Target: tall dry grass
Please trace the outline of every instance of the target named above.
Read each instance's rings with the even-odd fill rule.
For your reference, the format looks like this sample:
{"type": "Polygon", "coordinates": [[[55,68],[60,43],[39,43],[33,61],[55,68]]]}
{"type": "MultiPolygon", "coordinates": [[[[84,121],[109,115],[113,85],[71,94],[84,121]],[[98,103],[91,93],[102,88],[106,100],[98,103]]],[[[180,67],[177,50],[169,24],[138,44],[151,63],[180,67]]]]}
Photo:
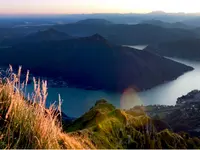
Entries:
{"type": "Polygon", "coordinates": [[[86,137],[84,139],[79,137],[70,136],[62,131],[61,120],[62,119],[57,116],[61,116],[61,99],[59,95],[59,103],[58,107],[52,105],[48,108],[45,107],[48,93],[47,92],[47,81],[42,81],[33,79],[34,83],[34,90],[31,94],[26,93],[26,88],[28,81],[29,75],[29,71],[27,72],[26,79],[23,83],[20,80],[22,66],[21,68],[20,66],[17,74],[13,73],[12,65],[7,71],[7,77],[0,79],[0,148],[8,149],[15,148],[21,148],[44,149],[79,148],[95,148],[86,137]]]}

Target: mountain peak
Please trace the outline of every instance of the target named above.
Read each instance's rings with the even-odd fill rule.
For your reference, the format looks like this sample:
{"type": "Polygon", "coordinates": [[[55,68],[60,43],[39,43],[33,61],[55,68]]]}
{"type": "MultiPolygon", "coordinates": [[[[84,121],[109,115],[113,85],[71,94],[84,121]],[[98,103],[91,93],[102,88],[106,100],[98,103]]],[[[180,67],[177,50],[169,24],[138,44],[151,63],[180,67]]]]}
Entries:
{"type": "Polygon", "coordinates": [[[43,30],[39,30],[38,33],[51,33],[53,34],[58,33],[62,33],[58,31],[53,28],[48,28],[50,29],[43,30]]]}
{"type": "Polygon", "coordinates": [[[162,14],[166,14],[166,12],[160,10],[156,11],[153,11],[148,14],[160,14],[158,15],[162,14]]]}
{"type": "Polygon", "coordinates": [[[76,23],[79,24],[97,24],[106,25],[113,24],[113,23],[107,20],[103,19],[84,19],[86,20],[81,20],[76,23]]]}
{"type": "Polygon", "coordinates": [[[93,38],[102,39],[104,39],[103,36],[99,35],[101,34],[96,33],[92,35],[93,38]]]}
{"type": "Polygon", "coordinates": [[[22,39],[19,39],[21,40],[17,43],[22,43],[26,42],[27,43],[31,43],[45,41],[54,41],[65,40],[73,38],[69,35],[63,32],[57,30],[53,28],[50,28],[45,30],[40,30],[36,32],[30,34],[26,36],[22,39]]]}
{"type": "Polygon", "coordinates": [[[33,38],[37,40],[39,39],[42,40],[40,39],[45,40],[60,40],[73,38],[67,34],[63,32],[61,32],[53,28],[50,28],[45,30],[40,30],[37,32],[30,35],[29,34],[29,38],[33,38]]]}
{"type": "Polygon", "coordinates": [[[91,38],[97,40],[106,40],[104,37],[97,33],[93,35],[92,34],[91,38]]]}
{"type": "Polygon", "coordinates": [[[102,100],[98,100],[95,104],[95,106],[96,106],[100,104],[107,104],[108,102],[104,99],[100,99],[102,100]]]}
{"type": "Polygon", "coordinates": [[[44,31],[55,32],[59,32],[53,28],[50,28],[44,31]]]}

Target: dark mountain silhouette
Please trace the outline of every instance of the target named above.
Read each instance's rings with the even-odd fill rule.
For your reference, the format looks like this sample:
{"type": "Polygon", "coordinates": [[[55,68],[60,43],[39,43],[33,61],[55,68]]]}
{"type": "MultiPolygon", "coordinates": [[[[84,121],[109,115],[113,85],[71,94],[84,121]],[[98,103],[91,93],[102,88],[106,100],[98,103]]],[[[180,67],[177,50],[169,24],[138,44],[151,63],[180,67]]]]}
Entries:
{"type": "Polygon", "coordinates": [[[163,43],[155,45],[151,45],[146,48],[145,47],[145,51],[148,51],[156,53],[163,56],[175,57],[188,59],[195,60],[200,60],[200,39],[193,38],[191,39],[186,39],[170,42],[163,43]]]}
{"type": "Polygon", "coordinates": [[[171,23],[165,22],[158,20],[153,19],[151,20],[146,20],[141,22],[141,24],[149,24],[158,26],[166,28],[174,28],[189,29],[193,27],[189,26],[188,26],[180,22],[171,23]]]}
{"type": "Polygon", "coordinates": [[[6,39],[11,38],[16,38],[16,39],[20,37],[24,36],[24,31],[23,31],[20,29],[16,30],[18,29],[10,28],[0,28],[0,42],[6,38],[6,39]]]}
{"type": "Polygon", "coordinates": [[[81,39],[95,40],[100,41],[107,42],[106,39],[97,33],[89,37],[85,37],[81,39]]]}
{"type": "Polygon", "coordinates": [[[200,17],[198,16],[192,18],[188,19],[187,19],[183,21],[182,22],[187,25],[196,27],[200,27],[200,17]]]}
{"type": "Polygon", "coordinates": [[[199,38],[200,34],[200,27],[198,27],[192,30],[192,31],[198,35],[199,38]]]}
{"type": "Polygon", "coordinates": [[[98,25],[108,25],[113,24],[113,23],[107,20],[103,19],[84,19],[86,20],[82,20],[75,23],[78,24],[85,24],[98,25]]]}
{"type": "Polygon", "coordinates": [[[84,24],[78,23],[80,24],[74,24],[58,25],[54,26],[54,28],[60,31],[65,32],[73,36],[82,36],[82,37],[86,36],[90,36],[96,33],[98,33],[111,42],[114,43],[125,45],[129,45],[148,44],[155,44],[168,41],[179,40],[179,39],[197,37],[196,33],[190,30],[182,29],[177,29],[165,28],[153,25],[147,24],[128,25],[122,24],[101,25],[89,24],[84,24]]]}
{"type": "Polygon", "coordinates": [[[71,36],[63,32],[58,31],[52,28],[45,30],[36,32],[36,33],[31,34],[26,37],[26,38],[30,38],[27,40],[39,41],[43,41],[58,40],[64,40],[72,38],[71,36]]]}
{"type": "Polygon", "coordinates": [[[0,61],[1,64],[12,64],[16,66],[21,65],[25,68],[30,70],[35,74],[53,77],[63,77],[69,85],[78,87],[96,89],[103,89],[113,91],[122,91],[127,88],[134,88],[139,91],[150,88],[163,82],[173,80],[185,72],[193,69],[192,68],[176,62],[167,59],[163,57],[149,52],[136,50],[131,48],[124,47],[111,44],[98,34],[92,35],[94,36],[75,39],[59,41],[46,41],[39,43],[26,43],[2,50],[0,55],[4,56],[0,61]]]}
{"type": "Polygon", "coordinates": [[[30,42],[34,42],[35,44],[35,42],[48,41],[52,41],[65,40],[73,38],[74,37],[70,36],[67,34],[63,32],[58,31],[52,28],[44,30],[40,30],[40,31],[29,34],[20,38],[12,38],[4,39],[0,44],[0,45],[5,46],[10,46],[20,43],[30,42]]]}
{"type": "MultiPolygon", "coordinates": [[[[55,25],[51,27],[59,32],[63,32],[68,34],[74,37],[81,37],[90,36],[96,33],[98,33],[108,40],[110,42],[119,44],[124,45],[139,45],[156,44],[164,42],[173,41],[186,38],[194,38],[199,36],[200,34],[197,30],[189,30],[185,29],[177,28],[176,29],[172,28],[161,27],[157,25],[145,24],[130,25],[126,24],[112,24],[104,23],[108,20],[96,19],[91,19],[89,20],[84,20],[77,23],[65,24],[55,25]],[[97,20],[96,22],[95,24],[95,20],[97,20]]],[[[29,27],[22,27],[7,29],[0,29],[0,41],[1,45],[9,45],[6,43],[17,43],[22,38],[26,37],[27,35],[31,35],[37,33],[39,29],[42,31],[47,30],[50,26],[33,26],[29,27]],[[13,42],[5,42],[10,40],[13,42]],[[4,39],[2,43],[2,39],[4,39]]],[[[46,40],[51,37],[47,36],[46,40]]],[[[22,41],[26,41],[26,38],[22,40],[22,41]]],[[[56,36],[57,39],[61,39],[56,36]]],[[[176,25],[179,26],[181,25],[176,25]]]]}

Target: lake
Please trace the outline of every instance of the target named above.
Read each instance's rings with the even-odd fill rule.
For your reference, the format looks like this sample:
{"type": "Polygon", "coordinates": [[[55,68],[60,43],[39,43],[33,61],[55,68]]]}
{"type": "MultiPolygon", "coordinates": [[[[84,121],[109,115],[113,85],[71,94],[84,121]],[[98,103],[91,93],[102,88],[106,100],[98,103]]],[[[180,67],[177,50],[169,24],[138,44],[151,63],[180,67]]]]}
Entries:
{"type": "Polygon", "coordinates": [[[142,50],[146,48],[148,45],[132,45],[134,46],[130,45],[124,45],[122,46],[133,48],[138,50],[142,50]]]}
{"type": "MultiPolygon", "coordinates": [[[[94,105],[97,100],[104,99],[116,106],[117,108],[128,109],[136,105],[149,105],[153,104],[170,105],[175,105],[178,97],[182,96],[195,89],[200,89],[200,62],[186,60],[173,58],[167,58],[196,68],[192,71],[186,73],[179,77],[175,80],[155,87],[149,90],[142,92],[137,93],[132,89],[127,89],[123,94],[101,91],[96,91],[88,90],[73,88],[57,88],[49,87],[48,92],[48,105],[58,100],[58,94],[60,94],[63,101],[62,106],[62,110],[68,115],[72,117],[79,117],[87,111],[94,105]]],[[[147,45],[137,45],[135,46],[129,46],[127,47],[135,48],[139,50],[143,50],[147,45]]],[[[28,87],[28,91],[31,91],[34,87],[30,85],[28,87]]]]}
{"type": "MultiPolygon", "coordinates": [[[[58,100],[58,94],[61,94],[61,98],[63,99],[62,110],[68,115],[73,117],[77,117],[81,115],[94,105],[96,101],[103,98],[114,105],[119,108],[127,109],[132,107],[136,105],[141,105],[141,104],[145,105],[154,104],[171,105],[175,105],[177,98],[188,93],[189,92],[195,89],[200,89],[200,62],[190,61],[178,59],[172,59],[174,60],[191,66],[195,68],[195,70],[186,73],[179,77],[175,80],[158,86],[146,91],[137,93],[130,89],[126,90],[123,94],[107,92],[103,91],[95,91],[87,90],[72,88],[53,88],[49,87],[48,92],[49,93],[48,98],[48,104],[52,103],[58,100]]],[[[32,85],[28,85],[29,91],[32,89],[32,85]]]]}

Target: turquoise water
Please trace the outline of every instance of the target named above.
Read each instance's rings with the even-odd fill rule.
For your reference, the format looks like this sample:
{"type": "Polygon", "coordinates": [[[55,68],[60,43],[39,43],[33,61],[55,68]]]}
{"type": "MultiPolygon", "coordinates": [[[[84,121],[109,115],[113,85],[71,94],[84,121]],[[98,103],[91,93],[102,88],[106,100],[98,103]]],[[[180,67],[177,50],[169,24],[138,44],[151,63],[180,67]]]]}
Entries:
{"type": "MultiPolygon", "coordinates": [[[[186,94],[192,90],[196,89],[200,89],[200,62],[189,61],[185,60],[178,59],[174,59],[174,60],[191,66],[195,68],[193,71],[186,73],[175,80],[158,86],[146,91],[142,92],[136,93],[130,90],[124,94],[114,93],[102,91],[95,91],[87,90],[72,88],[53,88],[49,87],[48,92],[48,104],[58,101],[58,94],[60,94],[63,100],[62,109],[66,114],[70,116],[77,117],[81,115],[91,108],[95,103],[98,100],[103,98],[107,100],[114,105],[119,108],[127,109],[139,104],[147,105],[152,104],[175,105],[176,99],[184,94],[186,94]]],[[[32,87],[30,84],[28,87],[29,91],[31,91],[32,87]]]]}

